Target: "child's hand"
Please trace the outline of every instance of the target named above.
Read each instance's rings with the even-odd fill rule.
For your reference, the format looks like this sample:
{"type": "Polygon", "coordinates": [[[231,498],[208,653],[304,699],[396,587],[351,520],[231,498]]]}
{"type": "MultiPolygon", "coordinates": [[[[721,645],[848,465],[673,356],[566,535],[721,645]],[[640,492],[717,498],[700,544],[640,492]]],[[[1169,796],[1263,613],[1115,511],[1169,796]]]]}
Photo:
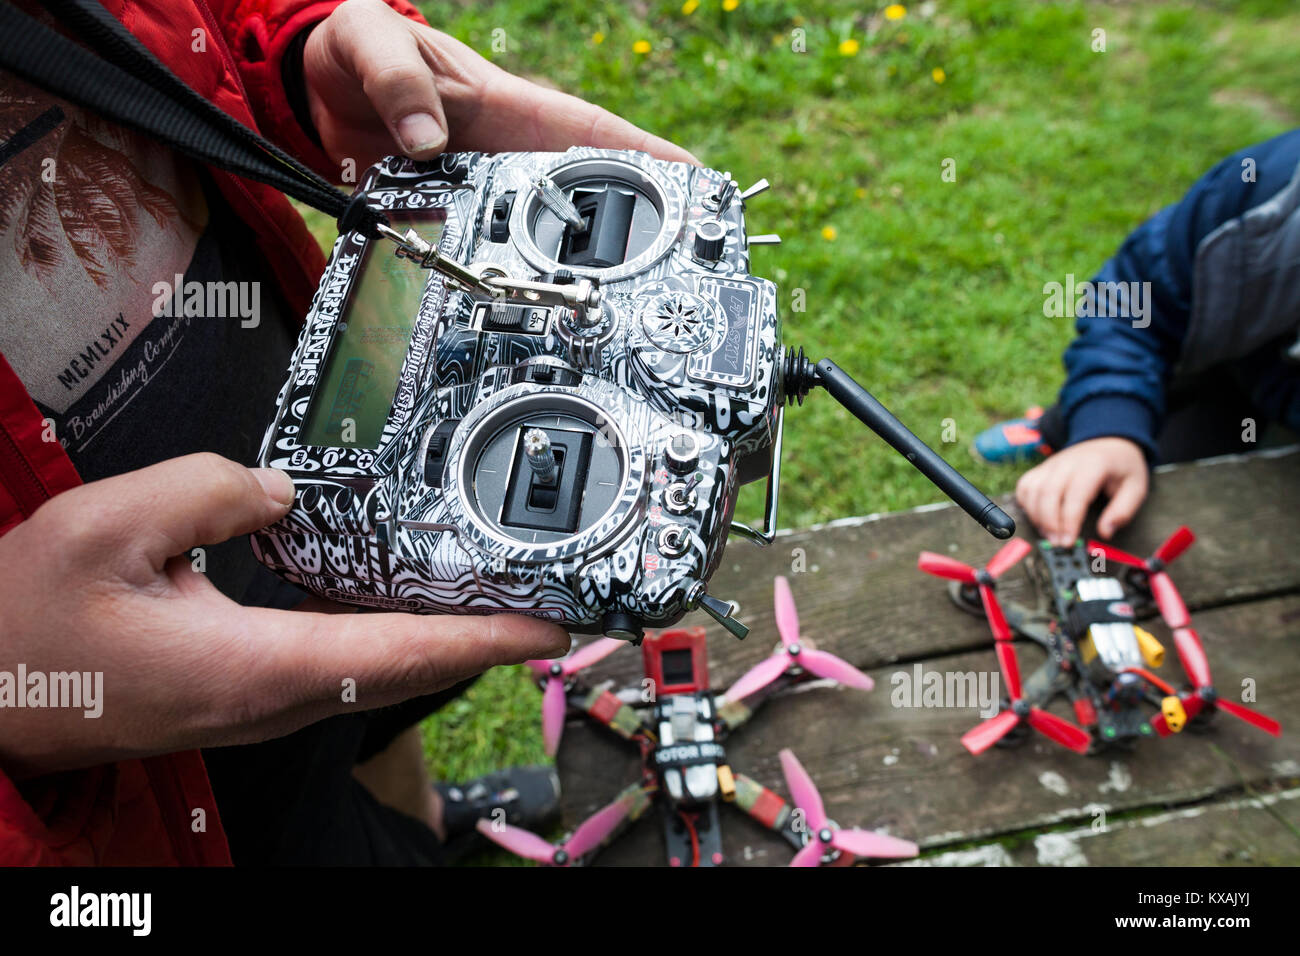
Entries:
{"type": "Polygon", "coordinates": [[[1059,451],[1022,476],[1016,487],[1017,500],[1035,526],[1055,546],[1069,546],[1077,539],[1088,508],[1099,494],[1104,493],[1111,499],[1097,521],[1097,533],[1106,540],[1131,520],[1145,499],[1148,489],[1148,466],[1143,452],[1137,444],[1125,438],[1103,437],[1082,442],[1059,451]]]}

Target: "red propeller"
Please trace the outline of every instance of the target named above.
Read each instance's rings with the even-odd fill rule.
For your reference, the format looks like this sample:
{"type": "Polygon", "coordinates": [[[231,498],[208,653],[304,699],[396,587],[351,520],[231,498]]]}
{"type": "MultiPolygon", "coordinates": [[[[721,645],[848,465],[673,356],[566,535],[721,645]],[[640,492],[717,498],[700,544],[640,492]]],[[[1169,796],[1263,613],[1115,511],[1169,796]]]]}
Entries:
{"type": "MultiPolygon", "coordinates": [[[[973,754],[980,754],[1005,736],[1022,721],[1055,742],[1078,753],[1087,753],[1091,740],[1090,734],[1075,725],[1053,714],[1023,700],[1018,664],[1013,643],[1009,638],[1000,638],[994,644],[1011,703],[1010,708],[985,721],[963,735],[962,743],[973,754]]],[[[986,599],[986,610],[992,607],[1000,618],[1001,612],[995,597],[990,590],[986,599]]]]}
{"type": "Polygon", "coordinates": [[[1189,623],[1188,612],[1177,590],[1165,570],[1166,566],[1182,554],[1196,540],[1193,532],[1185,526],[1181,526],[1161,545],[1149,559],[1142,559],[1105,543],[1096,541],[1089,541],[1087,546],[1090,553],[1101,553],[1107,560],[1140,569],[1146,572],[1151,593],[1166,624],[1172,629],[1186,628],[1189,623]]]}
{"type": "MultiPolygon", "coordinates": [[[[1193,628],[1184,626],[1173,628],[1175,646],[1184,669],[1193,685],[1193,691],[1179,696],[1189,722],[1207,706],[1222,710],[1274,736],[1280,736],[1282,726],[1277,721],[1232,700],[1220,698],[1213,686],[1209,664],[1198,634],[1193,628]]],[[[1172,732],[1162,711],[1152,718],[1151,725],[1160,736],[1167,736],[1172,732]]]]}
{"type": "Polygon", "coordinates": [[[809,646],[807,642],[800,639],[798,615],[787,578],[776,576],[774,583],[774,602],[776,625],[783,644],[775,653],[761,661],[738,679],[724,694],[727,701],[737,701],[753,694],[770,684],[792,667],[799,666],[813,675],[861,690],[872,690],[873,682],[870,677],[833,654],[809,646]]]}
{"type": "Polygon", "coordinates": [[[1032,545],[1024,539],[1014,538],[1002,546],[984,568],[977,569],[950,557],[932,552],[922,552],[918,559],[918,568],[932,575],[977,587],[994,637],[998,641],[1010,640],[1010,631],[1000,607],[994,597],[993,590],[999,578],[1023,559],[1032,549],[1032,545]]]}
{"type": "MultiPolygon", "coordinates": [[[[1193,685],[1193,692],[1181,697],[1187,719],[1191,720],[1208,705],[1217,707],[1275,736],[1280,735],[1281,727],[1278,722],[1233,701],[1220,699],[1213,687],[1209,663],[1198,634],[1190,625],[1190,618],[1184,602],[1165,568],[1195,541],[1195,536],[1187,526],[1181,526],[1157,549],[1151,558],[1145,560],[1101,542],[1089,541],[1088,550],[1102,553],[1106,559],[1144,570],[1148,576],[1148,585],[1163,619],[1172,632],[1175,646],[1184,670],[1193,685]]],[[[1163,737],[1171,733],[1164,716],[1161,712],[1151,719],[1152,726],[1163,737]]]]}
{"type": "Polygon", "coordinates": [[[557,752],[567,709],[567,702],[565,686],[569,679],[582,670],[596,663],[626,644],[625,641],[609,638],[601,638],[582,647],[563,660],[529,660],[526,665],[540,678],[544,680],[542,711],[543,734],[546,753],[553,756],[557,752]]]}
{"type": "Polygon", "coordinates": [[[1023,721],[1050,739],[1076,752],[1086,753],[1091,741],[1090,735],[1073,724],[1023,700],[1019,669],[1011,632],[994,590],[998,578],[1025,557],[1033,548],[1027,540],[1017,538],[1009,541],[1000,549],[983,569],[976,569],[949,557],[924,551],[917,562],[920,569],[936,576],[977,586],[989,625],[995,640],[995,649],[1011,703],[1010,708],[983,722],[962,737],[962,742],[972,754],[981,754],[1023,721]]]}

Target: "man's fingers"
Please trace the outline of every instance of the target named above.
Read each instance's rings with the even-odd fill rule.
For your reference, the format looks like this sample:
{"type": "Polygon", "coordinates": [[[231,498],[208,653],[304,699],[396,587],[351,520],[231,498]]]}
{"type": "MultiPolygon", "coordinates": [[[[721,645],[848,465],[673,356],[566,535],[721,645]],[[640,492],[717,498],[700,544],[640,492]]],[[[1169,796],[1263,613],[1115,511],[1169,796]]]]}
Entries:
{"type": "Polygon", "coordinates": [[[1036,494],[1034,507],[1038,514],[1035,523],[1047,539],[1055,546],[1069,546],[1075,539],[1088,505],[1100,489],[1101,475],[1085,465],[1082,469],[1062,466],[1066,459],[1048,463],[1040,479],[1040,487],[1036,494]]]}
{"type": "Polygon", "coordinates": [[[662,160],[700,164],[692,154],[664,139],[646,131],[602,108],[571,95],[542,87],[521,78],[510,76],[509,81],[490,86],[486,108],[489,112],[508,114],[510,118],[501,127],[501,132],[509,136],[524,137],[524,141],[495,145],[495,149],[563,150],[571,146],[590,146],[603,148],[642,150],[662,160]]]}
{"type": "Polygon", "coordinates": [[[1097,530],[1102,539],[1108,539],[1130,522],[1145,499],[1147,491],[1148,477],[1145,469],[1125,475],[1119,482],[1118,487],[1110,492],[1110,500],[1098,519],[1097,530]]]}
{"type": "Polygon", "coordinates": [[[331,34],[332,48],[330,52],[336,63],[360,81],[367,97],[388,128],[401,151],[412,158],[427,159],[439,153],[447,146],[448,125],[434,76],[408,21],[379,5],[381,16],[364,9],[365,4],[357,4],[358,14],[353,17],[358,29],[340,29],[331,34]]]}
{"type": "Polygon", "coordinates": [[[155,571],[161,570],[167,560],[196,546],[216,544],[263,527],[283,517],[294,500],[293,481],[283,472],[272,469],[250,469],[214,454],[200,452],[78,487],[53,500],[52,505],[85,510],[89,519],[83,529],[85,542],[100,541],[117,556],[128,541],[136,549],[129,557],[144,556],[155,571]]]}
{"type": "Polygon", "coordinates": [[[397,613],[337,614],[255,609],[247,611],[246,632],[255,636],[262,672],[271,685],[262,692],[281,697],[278,707],[319,701],[335,710],[381,706],[438,690],[498,665],[559,656],[570,648],[569,633],[554,623],[519,615],[465,615],[423,616],[397,613]],[[345,681],[354,681],[356,703],[344,700],[345,681]]]}
{"type": "Polygon", "coordinates": [[[608,111],[569,94],[549,89],[499,69],[453,38],[432,29],[416,28],[424,58],[438,77],[442,101],[454,133],[451,147],[457,150],[505,151],[518,150],[561,151],[573,145],[641,150],[663,160],[700,164],[691,153],[618,117],[608,111]]]}

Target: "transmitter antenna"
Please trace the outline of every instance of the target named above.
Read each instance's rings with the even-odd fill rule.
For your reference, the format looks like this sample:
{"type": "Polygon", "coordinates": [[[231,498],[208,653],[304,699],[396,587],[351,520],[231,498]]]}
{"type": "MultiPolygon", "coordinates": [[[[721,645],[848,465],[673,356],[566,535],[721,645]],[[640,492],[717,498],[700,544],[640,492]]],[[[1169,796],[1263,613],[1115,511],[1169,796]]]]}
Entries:
{"type": "Polygon", "coordinates": [[[800,351],[786,350],[786,400],[800,402],[812,386],[821,385],[837,401],[884,440],[993,536],[1000,539],[1010,538],[1015,532],[1015,521],[912,432],[865,388],[829,359],[823,359],[811,368],[800,351]]]}

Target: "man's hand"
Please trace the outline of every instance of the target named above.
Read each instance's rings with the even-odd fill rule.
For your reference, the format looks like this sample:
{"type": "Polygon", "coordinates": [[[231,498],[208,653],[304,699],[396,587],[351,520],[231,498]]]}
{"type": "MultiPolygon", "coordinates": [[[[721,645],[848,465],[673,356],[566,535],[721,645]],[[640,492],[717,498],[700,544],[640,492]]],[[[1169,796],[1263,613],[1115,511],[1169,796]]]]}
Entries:
{"type": "Polygon", "coordinates": [[[1103,492],[1111,499],[1097,521],[1097,532],[1106,540],[1131,521],[1147,495],[1149,481],[1147,464],[1141,448],[1131,440],[1115,437],[1104,437],[1081,442],[1057,452],[1021,477],[1016,488],[1017,499],[1034,525],[1055,546],[1069,546],[1077,539],[1089,506],[1103,492]]]}
{"type": "Polygon", "coordinates": [[[251,532],[284,516],[294,495],[291,482],[282,471],[248,469],[215,455],[200,453],[69,490],[46,503],[33,516],[0,538],[1,671],[103,672],[102,716],[87,719],[82,708],[5,708],[0,719],[0,769],[18,777],[203,746],[250,742],[278,736],[335,713],[378,707],[449,686],[495,665],[558,656],[569,647],[569,635],[556,625],[521,616],[420,616],[401,614],[335,614],[243,608],[223,596],[191,564],[191,549],[251,532]],[[355,680],[355,703],[342,700],[346,679],[355,680]]]}
{"type": "Polygon", "coordinates": [[[310,33],[302,57],[310,113],[327,153],[337,162],[350,157],[361,167],[396,152],[424,160],[445,150],[497,152],[514,150],[559,151],[575,145],[643,150],[661,159],[697,163],[688,152],[576,97],[538,86],[498,68],[452,37],[401,16],[380,0],[346,0],[310,33]]]}

